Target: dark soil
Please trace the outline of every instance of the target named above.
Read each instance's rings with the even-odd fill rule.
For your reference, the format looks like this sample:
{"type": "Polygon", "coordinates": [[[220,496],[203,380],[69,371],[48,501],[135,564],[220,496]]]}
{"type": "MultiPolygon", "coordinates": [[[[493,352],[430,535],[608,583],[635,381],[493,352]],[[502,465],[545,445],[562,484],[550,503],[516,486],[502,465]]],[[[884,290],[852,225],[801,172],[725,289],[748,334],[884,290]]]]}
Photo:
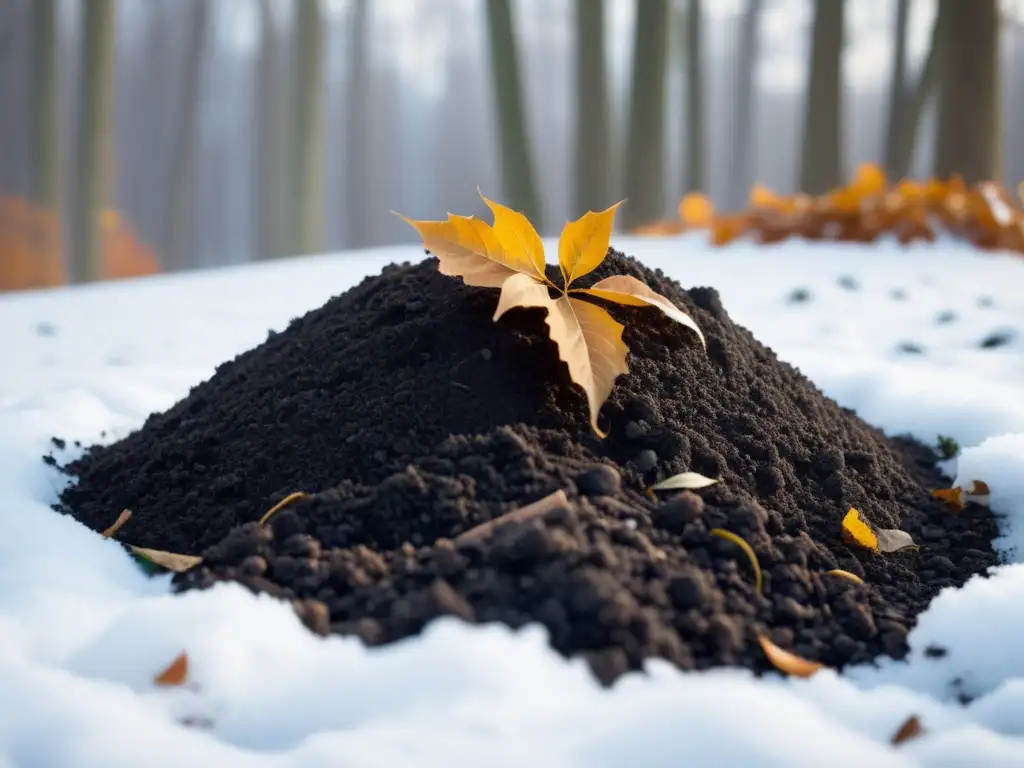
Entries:
{"type": "Polygon", "coordinates": [[[434,260],[387,268],[225,365],[168,412],[151,416],[139,431],[110,446],[94,448],[65,469],[79,480],[63,494],[61,508],[100,531],[125,507],[135,513],[118,538],[138,545],[204,556],[204,564],[174,580],[184,590],[228,579],[289,599],[313,631],[355,634],[374,645],[408,637],[440,614],[518,626],[538,620],[548,628],[554,648],[567,655],[584,653],[606,683],[654,655],[688,669],[733,663],[762,671],[769,666],[756,640],[764,632],[782,646],[834,667],[907,652],[906,634],[933,596],[994,564],[995,523],[986,510],[971,507],[955,518],[928,493],[942,484],[932,451],[911,441],[889,439],[834,403],[729,318],[712,288],[684,289],[614,251],[591,279],[617,273],[633,274],[692,314],[708,339],[706,355],[692,333],[650,309],[610,308],[626,326],[630,373],[619,380],[599,420],[610,436],[601,441],[589,430],[583,393],[571,384],[538,310],[517,310],[493,323],[498,291],[470,287],[437,272],[434,260]],[[851,505],[877,526],[908,530],[921,548],[881,556],[843,544],[840,521],[851,505]],[[568,499],[540,519],[500,527],[484,541],[452,542],[460,533],[561,489],[568,499]],[[722,479],[701,492],[645,496],[646,485],[686,469],[722,479]],[[763,592],[756,594],[750,565],[738,547],[709,533],[723,527],[748,540],[764,569],[763,592]],[[312,494],[279,512],[262,528],[253,521],[293,490],[312,494]],[[836,567],[861,575],[864,587],[825,573],[836,567]]]}

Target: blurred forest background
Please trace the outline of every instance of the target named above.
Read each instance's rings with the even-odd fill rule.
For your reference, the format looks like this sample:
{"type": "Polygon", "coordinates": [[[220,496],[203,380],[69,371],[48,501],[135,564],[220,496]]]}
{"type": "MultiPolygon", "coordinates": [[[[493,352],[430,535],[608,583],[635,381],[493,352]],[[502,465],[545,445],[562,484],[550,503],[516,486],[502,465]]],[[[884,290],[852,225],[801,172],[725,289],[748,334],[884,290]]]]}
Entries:
{"type": "Polygon", "coordinates": [[[893,178],[961,174],[968,180],[999,179],[1015,187],[1024,168],[1024,2],[1003,0],[0,0],[0,291],[417,240],[390,209],[418,218],[442,218],[446,212],[484,213],[476,190],[525,212],[544,234],[557,234],[564,220],[628,197],[618,222],[626,230],[669,216],[685,191],[705,191],[719,209],[741,209],[755,180],[781,193],[820,193],[844,182],[859,162],[876,161],[893,178]]]}

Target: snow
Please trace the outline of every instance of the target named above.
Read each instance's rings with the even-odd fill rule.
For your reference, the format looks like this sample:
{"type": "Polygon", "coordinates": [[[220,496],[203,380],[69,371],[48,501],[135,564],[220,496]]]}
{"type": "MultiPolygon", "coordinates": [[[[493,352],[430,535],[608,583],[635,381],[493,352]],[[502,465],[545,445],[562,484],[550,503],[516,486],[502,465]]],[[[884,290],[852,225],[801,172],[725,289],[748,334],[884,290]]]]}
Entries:
{"type": "Polygon", "coordinates": [[[835,398],[879,427],[934,442],[938,434],[954,436],[965,449],[948,467],[954,485],[987,482],[1007,564],[937,598],[910,635],[911,657],[798,681],[729,670],[682,674],[659,662],[603,692],[577,661],[567,662],[548,650],[542,628],[467,627],[450,618],[433,623],[422,637],[370,651],[351,639],[312,637],[285,604],[229,585],[172,597],[168,577],[146,578],[116,544],[49,510],[63,481],[40,460],[55,435],[88,444],[122,436],[183,396],[219,364],[392,261],[418,260],[418,244],[135,281],[0,297],[0,768],[11,766],[414,766],[455,765],[620,766],[737,765],[782,766],[995,766],[1024,764],[1024,610],[1024,400],[1018,396],[1024,373],[1023,259],[1008,255],[979,254],[949,242],[911,248],[789,244],[709,251],[698,238],[614,239],[613,244],[689,285],[714,285],[731,315],[835,398]],[[151,679],[185,649],[190,656],[190,685],[158,689],[151,679]],[[927,734],[894,749],[888,740],[908,715],[919,715],[927,734]],[[1010,330],[1008,344],[982,350],[982,339],[1010,330]],[[806,302],[788,300],[798,287],[811,293],[806,302]],[[948,650],[940,659],[924,653],[933,644],[948,650]]]}

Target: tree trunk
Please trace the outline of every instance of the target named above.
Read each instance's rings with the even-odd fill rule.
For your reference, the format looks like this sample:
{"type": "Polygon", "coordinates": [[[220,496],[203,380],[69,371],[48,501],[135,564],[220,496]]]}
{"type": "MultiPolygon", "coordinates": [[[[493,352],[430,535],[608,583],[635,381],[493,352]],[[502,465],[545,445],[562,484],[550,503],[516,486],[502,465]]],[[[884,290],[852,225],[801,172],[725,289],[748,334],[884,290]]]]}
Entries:
{"type": "Polygon", "coordinates": [[[638,0],[637,5],[627,152],[626,157],[625,184],[628,201],[623,210],[623,224],[628,230],[660,219],[662,211],[663,181],[664,107],[664,85],[667,53],[668,11],[668,0],[638,0]]]}
{"type": "Polygon", "coordinates": [[[352,10],[351,25],[349,40],[349,68],[346,103],[346,136],[344,177],[345,181],[348,234],[349,247],[363,247],[369,244],[369,206],[365,203],[369,185],[368,159],[370,138],[369,125],[368,82],[369,8],[368,0],[355,0],[352,10]]]}
{"type": "Polygon", "coordinates": [[[76,158],[75,197],[71,221],[69,247],[73,279],[77,281],[90,281],[103,279],[105,272],[101,225],[101,214],[109,199],[111,170],[110,165],[113,140],[113,68],[116,0],[91,0],[84,5],[84,31],[79,88],[80,107],[76,158]]]}
{"type": "Polygon", "coordinates": [[[809,194],[821,194],[839,185],[842,180],[842,129],[841,122],[842,86],[841,61],[844,38],[844,0],[815,0],[810,69],[806,98],[801,177],[801,190],[809,194]]]}
{"type": "Polygon", "coordinates": [[[33,22],[33,87],[31,91],[34,141],[34,202],[47,211],[49,224],[44,234],[45,242],[38,257],[44,265],[61,265],[60,144],[58,70],[58,54],[56,0],[36,0],[33,8],[35,15],[33,22]]]}
{"type": "Polygon", "coordinates": [[[164,235],[162,239],[169,251],[163,257],[168,261],[190,269],[199,265],[193,212],[194,208],[196,153],[196,141],[199,128],[197,116],[200,104],[204,57],[208,23],[207,0],[193,0],[189,44],[176,116],[178,120],[170,177],[170,205],[164,217],[164,235]]]}
{"type": "Polygon", "coordinates": [[[1001,119],[999,77],[999,9],[997,0],[939,0],[938,16],[939,32],[943,53],[938,64],[939,96],[935,153],[935,175],[942,178],[958,173],[969,183],[1001,178],[1001,119]]]}
{"type": "Polygon", "coordinates": [[[324,144],[324,23],[320,0],[304,0],[296,4],[296,42],[294,53],[296,57],[292,90],[295,97],[293,112],[295,123],[293,212],[291,217],[293,230],[289,253],[294,255],[321,251],[323,246],[324,144]]]}
{"type": "Polygon", "coordinates": [[[704,111],[703,100],[702,35],[703,19],[702,0],[690,0],[686,26],[686,99],[687,141],[685,149],[686,167],[686,177],[683,190],[697,192],[706,191],[705,168],[704,111]]]}
{"type": "Polygon", "coordinates": [[[738,210],[744,206],[753,183],[755,138],[754,126],[755,122],[754,101],[755,96],[754,77],[759,55],[759,24],[763,0],[748,0],[741,23],[736,60],[737,72],[736,95],[736,111],[732,126],[733,135],[731,142],[730,166],[728,178],[727,210],[738,210]]]}
{"type": "Polygon", "coordinates": [[[510,0],[487,0],[486,13],[490,45],[494,96],[496,101],[503,183],[508,206],[523,212],[539,232],[542,228],[541,207],[533,173],[530,150],[510,5],[510,0]]]}
{"type": "Polygon", "coordinates": [[[904,125],[907,119],[908,91],[906,72],[906,51],[909,22],[910,0],[897,0],[897,6],[888,108],[888,120],[884,156],[884,165],[887,175],[892,179],[900,178],[897,166],[901,140],[905,134],[904,125]]]}
{"type": "Polygon", "coordinates": [[[575,215],[580,215],[589,210],[598,211],[609,206],[609,160],[608,113],[604,42],[604,0],[576,0],[576,94],[577,102],[575,215]]]}
{"type": "Polygon", "coordinates": [[[915,87],[913,91],[905,95],[906,102],[902,110],[891,169],[886,169],[892,179],[900,179],[909,175],[913,157],[920,120],[925,104],[935,89],[938,63],[942,57],[941,47],[943,43],[941,36],[940,18],[937,16],[933,25],[929,48],[915,87]]]}

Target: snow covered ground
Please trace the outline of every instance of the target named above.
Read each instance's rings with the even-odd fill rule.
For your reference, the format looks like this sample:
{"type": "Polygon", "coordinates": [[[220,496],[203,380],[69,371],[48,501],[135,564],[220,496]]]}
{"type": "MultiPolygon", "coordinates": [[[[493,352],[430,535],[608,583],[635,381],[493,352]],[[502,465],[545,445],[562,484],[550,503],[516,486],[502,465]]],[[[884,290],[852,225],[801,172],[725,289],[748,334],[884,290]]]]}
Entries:
{"type": "Polygon", "coordinates": [[[118,546],[49,509],[63,481],[40,460],[52,436],[91,442],[117,439],[181,397],[222,362],[390,262],[422,258],[417,245],[0,298],[0,766],[368,766],[905,766],[1024,765],[1024,405],[1024,258],[974,253],[953,243],[911,248],[791,244],[709,251],[699,239],[614,239],[612,244],[689,285],[715,285],[731,315],[840,402],[889,432],[911,432],[928,443],[946,434],[962,443],[958,483],[982,478],[991,488],[991,507],[1003,518],[1000,545],[1008,561],[993,576],[941,594],[910,636],[910,661],[856,669],[842,677],[825,670],[809,680],[761,679],[731,669],[685,675],[658,663],[607,692],[598,689],[579,662],[566,663],[546,649],[542,629],[468,628],[449,619],[434,623],[422,638],[368,651],[352,640],[316,638],[303,629],[288,606],[232,586],[180,596],[168,595],[168,576],[148,580],[118,546]],[[151,679],[184,649],[191,659],[190,686],[158,689],[151,679]],[[889,737],[909,715],[919,715],[927,734],[893,749],[889,737]],[[934,641],[950,650],[942,659],[927,658],[923,650],[934,641]]]}

